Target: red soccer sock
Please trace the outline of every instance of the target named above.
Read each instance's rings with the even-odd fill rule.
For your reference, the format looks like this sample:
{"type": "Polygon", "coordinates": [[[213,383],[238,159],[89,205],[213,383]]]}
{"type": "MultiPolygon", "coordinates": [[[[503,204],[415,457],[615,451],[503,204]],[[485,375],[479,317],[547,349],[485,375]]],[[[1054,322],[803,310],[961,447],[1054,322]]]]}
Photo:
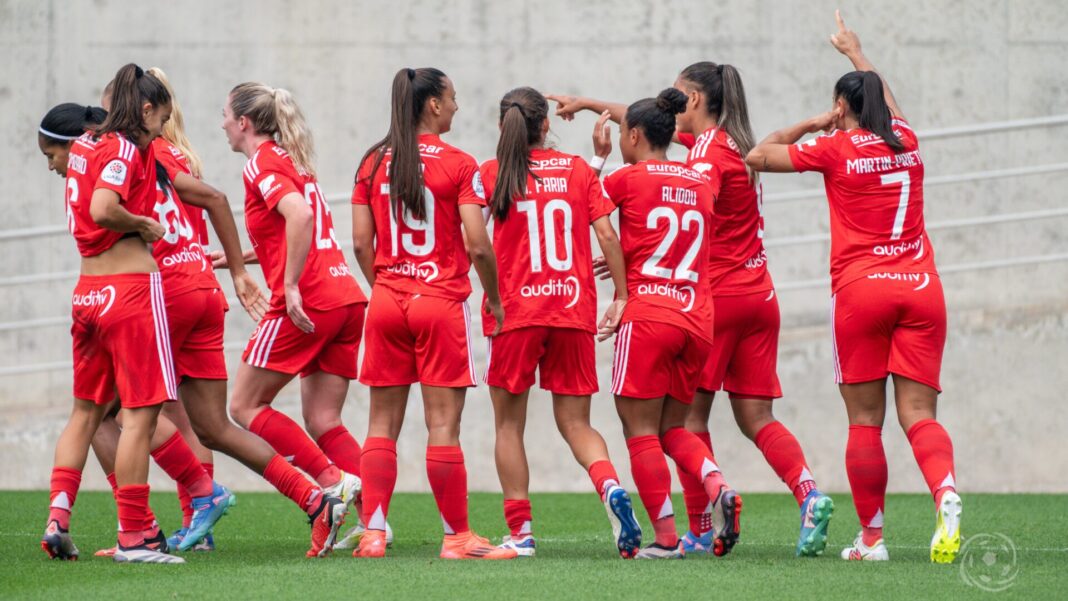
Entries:
{"type": "Polygon", "coordinates": [[[864,529],[864,544],[873,544],[881,535],[887,480],[887,464],[881,437],[881,427],[873,426],[850,425],[846,453],[846,470],[860,524],[864,529]]]}
{"type": "Polygon", "coordinates": [[[907,436],[918,464],[937,506],[940,502],[943,493],[948,490],[956,491],[952,441],[944,428],[935,419],[925,419],[916,423],[909,429],[907,436]]]}
{"type": "MultiPolygon", "coordinates": [[[[700,480],[676,466],[676,470],[682,486],[684,502],[686,507],[689,527],[689,531],[698,536],[712,529],[711,514],[711,502],[700,480]]],[[[693,433],[714,455],[710,434],[707,430],[693,433]]]]}
{"type": "Polygon", "coordinates": [[[468,517],[467,484],[467,476],[462,449],[458,446],[428,446],[426,452],[427,475],[443,522],[445,534],[457,534],[469,531],[468,517]]]}
{"type": "Polygon", "coordinates": [[[152,457],[165,473],[181,486],[185,487],[190,497],[199,497],[211,495],[213,488],[211,479],[189,446],[180,433],[176,431],[169,439],[151,452],[152,457]]]}
{"type": "Polygon", "coordinates": [[[674,523],[674,513],[670,495],[670,473],[661,444],[660,438],[654,435],[644,435],[627,439],[627,444],[630,455],[632,475],[641,500],[653,525],[656,536],[656,543],[668,547],[677,546],[678,538],[674,523]]]}
{"type": "Polygon", "coordinates": [[[532,534],[532,511],[529,499],[504,499],[503,504],[506,523],[510,531],[511,538],[515,539],[532,534]]]}
{"type": "Polygon", "coordinates": [[[331,464],[327,457],[298,424],[284,414],[277,411],[270,407],[264,407],[249,424],[249,430],[269,443],[275,451],[284,457],[291,457],[293,464],[315,479],[323,487],[334,485],[340,478],[339,469],[331,464]]]}
{"type": "Polygon", "coordinates": [[[149,487],[146,483],[138,485],[128,485],[118,487],[116,495],[119,527],[118,538],[119,545],[126,548],[136,547],[145,544],[145,532],[148,510],[149,487]]]}
{"type": "Polygon", "coordinates": [[[76,469],[56,466],[52,469],[50,484],[50,507],[48,521],[56,520],[61,529],[69,530],[71,513],[80,487],[82,472],[76,469]]]}
{"type": "Polygon", "coordinates": [[[182,528],[188,528],[191,524],[191,520],[193,515],[192,502],[192,496],[189,494],[188,489],[180,484],[177,484],[177,493],[183,517],[182,520],[182,528]]]}
{"type": "Polygon", "coordinates": [[[800,506],[808,493],[817,487],[808,467],[802,449],[792,433],[778,421],[772,421],[762,428],[756,435],[754,442],[774,471],[793,493],[800,506]]]}
{"type": "Polygon", "coordinates": [[[318,487],[313,485],[303,474],[291,465],[280,455],[276,454],[268,463],[262,475],[264,479],[299,506],[303,510],[310,515],[317,509],[322,492],[318,487]]]}
{"type": "Polygon", "coordinates": [[[359,444],[344,425],[340,425],[323,434],[316,442],[318,446],[330,460],[345,472],[358,476],[360,475],[360,463],[361,449],[359,444]]]}
{"type": "Polygon", "coordinates": [[[397,459],[396,442],[388,438],[380,437],[369,437],[365,441],[361,456],[361,470],[363,485],[361,496],[362,500],[363,522],[369,530],[385,530],[390,501],[397,481],[397,459]]]}
{"type": "Polygon", "coordinates": [[[607,489],[612,486],[619,484],[619,479],[616,471],[610,460],[600,460],[592,463],[589,468],[588,472],[595,489],[603,502],[607,489]]]}
{"type": "Polygon", "coordinates": [[[712,453],[696,435],[681,427],[676,427],[668,430],[662,434],[661,441],[664,450],[676,463],[678,468],[694,477],[699,479],[709,499],[717,498],[720,490],[726,483],[712,453]]]}

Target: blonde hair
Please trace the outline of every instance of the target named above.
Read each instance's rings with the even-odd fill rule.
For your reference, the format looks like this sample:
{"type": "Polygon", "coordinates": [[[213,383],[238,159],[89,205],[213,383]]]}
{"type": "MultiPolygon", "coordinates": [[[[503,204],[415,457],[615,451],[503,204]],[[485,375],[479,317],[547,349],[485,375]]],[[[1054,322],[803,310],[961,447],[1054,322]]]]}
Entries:
{"type": "Polygon", "coordinates": [[[235,86],[230,93],[230,107],[235,117],[245,116],[250,120],[255,131],[260,134],[270,135],[290,156],[297,167],[314,176],[315,172],[313,167],[314,151],[312,135],[302,112],[289,91],[254,82],[247,82],[235,86]]]}
{"type": "Polygon", "coordinates": [[[160,81],[167,90],[171,98],[171,117],[163,127],[162,137],[176,147],[186,158],[192,175],[198,179],[202,177],[202,162],[192,146],[184,131],[184,118],[176,96],[166,75],[159,67],[152,67],[146,71],[160,81]]]}

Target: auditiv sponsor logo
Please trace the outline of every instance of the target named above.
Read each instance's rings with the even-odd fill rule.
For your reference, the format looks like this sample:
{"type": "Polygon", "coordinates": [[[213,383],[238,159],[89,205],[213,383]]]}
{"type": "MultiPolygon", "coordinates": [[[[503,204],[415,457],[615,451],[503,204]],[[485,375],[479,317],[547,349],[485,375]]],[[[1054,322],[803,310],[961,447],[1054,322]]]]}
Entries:
{"type": "Polygon", "coordinates": [[[685,313],[692,309],[695,299],[695,289],[691,286],[685,286],[679,287],[668,284],[642,284],[638,286],[637,293],[643,295],[652,295],[670,298],[684,305],[681,311],[685,313]]]}
{"type": "Polygon", "coordinates": [[[919,260],[924,254],[923,238],[921,236],[912,241],[895,244],[874,246],[872,251],[875,256],[887,256],[891,257],[898,256],[911,252],[916,251],[914,259],[919,260]]]}
{"type": "Polygon", "coordinates": [[[552,279],[540,285],[529,285],[523,286],[520,290],[521,296],[525,298],[542,297],[571,297],[570,301],[564,308],[570,308],[576,305],[581,295],[581,287],[576,276],[570,276],[562,280],[556,279],[552,279]]]}
{"type": "Polygon", "coordinates": [[[173,267],[179,265],[188,263],[199,262],[204,266],[204,257],[198,246],[194,247],[192,246],[184,250],[174,253],[163,258],[163,267],[173,267]]]}
{"type": "Polygon", "coordinates": [[[762,249],[755,255],[746,260],[745,265],[746,269],[756,269],[764,266],[767,261],[766,252],[762,249]]]}
{"type": "Polygon", "coordinates": [[[914,289],[916,291],[924,289],[930,282],[930,275],[926,273],[892,273],[884,272],[880,273],[868,274],[867,279],[873,279],[908,282],[918,284],[914,289]]]}
{"type": "Polygon", "coordinates": [[[408,261],[387,267],[388,272],[403,276],[420,279],[427,283],[434,281],[439,276],[439,268],[435,263],[428,261],[418,264],[407,262],[408,261]]]}
{"type": "Polygon", "coordinates": [[[99,315],[102,316],[108,312],[113,304],[116,294],[115,288],[109,285],[97,290],[91,290],[84,294],[74,294],[72,298],[72,303],[74,307],[94,307],[103,306],[104,308],[99,315]]]}

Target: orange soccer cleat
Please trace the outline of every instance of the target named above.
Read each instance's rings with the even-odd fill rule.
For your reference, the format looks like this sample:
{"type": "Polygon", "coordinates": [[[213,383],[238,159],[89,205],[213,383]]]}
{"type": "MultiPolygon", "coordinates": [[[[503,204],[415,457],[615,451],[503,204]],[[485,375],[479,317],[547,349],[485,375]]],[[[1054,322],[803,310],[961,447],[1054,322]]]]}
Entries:
{"type": "Polygon", "coordinates": [[[441,559],[481,559],[492,560],[513,559],[517,557],[517,552],[513,549],[503,548],[492,545],[487,539],[477,535],[470,531],[457,534],[445,535],[440,554],[441,559]]]}
{"type": "Polygon", "coordinates": [[[383,530],[366,530],[363,534],[361,539],[357,547],[353,552],[353,557],[360,558],[381,558],[385,556],[388,543],[387,536],[387,532],[383,530]]]}

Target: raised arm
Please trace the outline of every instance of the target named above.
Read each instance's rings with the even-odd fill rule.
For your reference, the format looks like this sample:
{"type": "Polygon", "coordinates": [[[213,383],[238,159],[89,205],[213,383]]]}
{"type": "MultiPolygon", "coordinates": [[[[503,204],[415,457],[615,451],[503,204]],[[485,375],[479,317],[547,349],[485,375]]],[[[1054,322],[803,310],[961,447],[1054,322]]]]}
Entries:
{"type": "Polygon", "coordinates": [[[619,123],[625,115],[627,106],[625,104],[603,101],[591,98],[559,94],[547,94],[546,98],[557,103],[556,115],[567,121],[573,120],[575,114],[584,110],[588,110],[598,114],[608,111],[612,121],[619,123]]]}
{"type": "Polygon", "coordinates": [[[894,117],[904,118],[903,114],[898,106],[887,82],[862,51],[859,37],[854,31],[847,29],[841,16],[840,11],[836,10],[835,14],[837,23],[838,31],[830,36],[830,42],[838,51],[849,59],[856,70],[861,71],[869,71],[877,73],[882,81],[886,103],[894,117]]]}
{"type": "Polygon", "coordinates": [[[748,166],[756,171],[779,172],[792,172],[797,170],[794,166],[789,154],[789,146],[795,143],[807,134],[821,131],[830,130],[838,117],[837,111],[832,110],[785,128],[776,131],[770,134],[748,153],[745,159],[748,166]]]}

